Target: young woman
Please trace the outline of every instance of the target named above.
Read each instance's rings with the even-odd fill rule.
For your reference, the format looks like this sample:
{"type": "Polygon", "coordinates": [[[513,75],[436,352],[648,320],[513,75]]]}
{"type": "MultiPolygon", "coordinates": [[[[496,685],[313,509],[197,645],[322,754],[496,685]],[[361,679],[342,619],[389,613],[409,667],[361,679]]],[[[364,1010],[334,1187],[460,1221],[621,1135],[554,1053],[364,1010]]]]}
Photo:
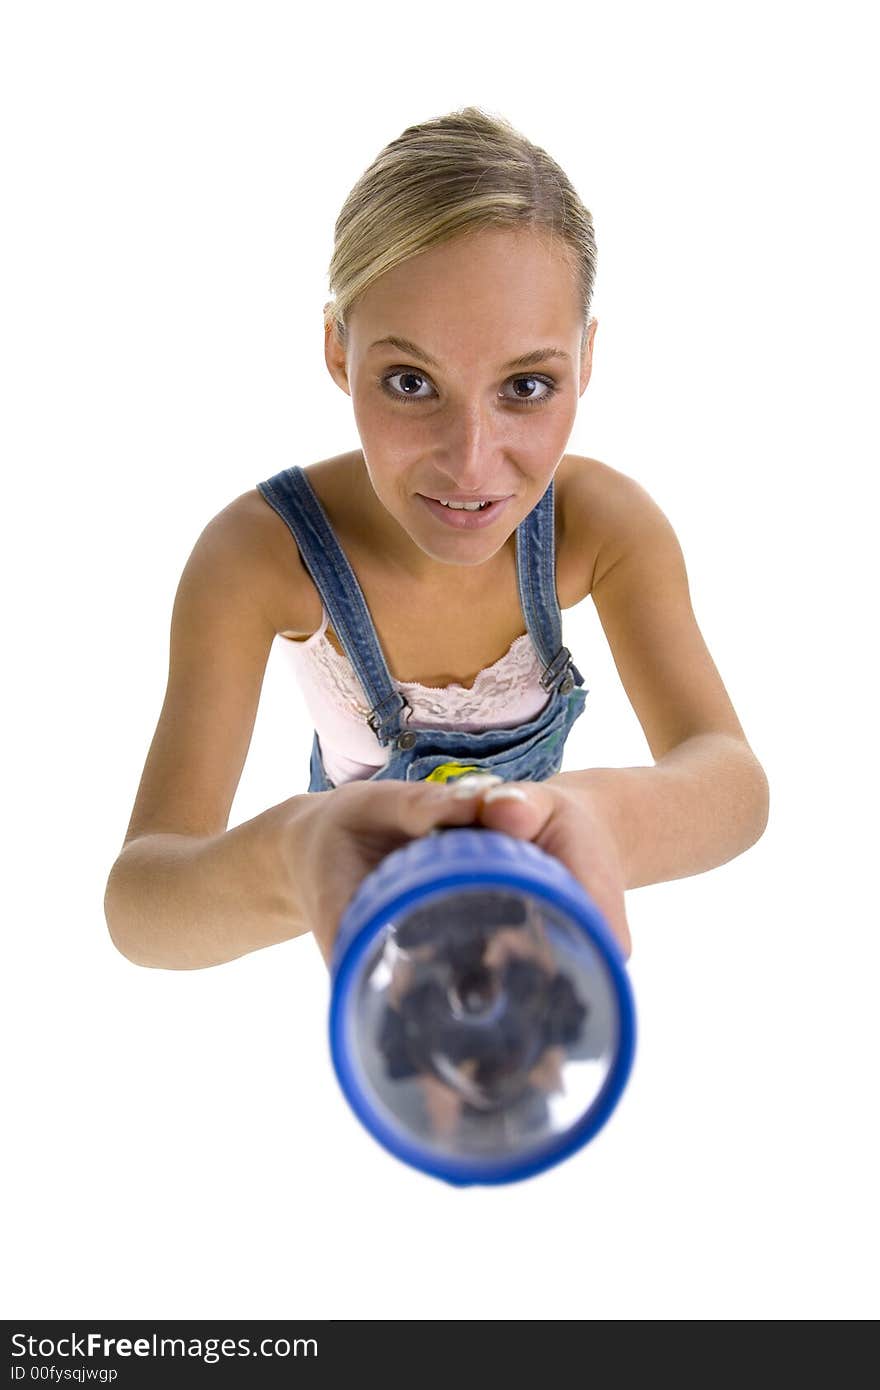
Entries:
{"type": "Polygon", "coordinates": [[[596,459],[564,453],[590,375],[597,323],[590,313],[597,260],[592,218],[558,164],[504,122],[472,107],[403,131],[363,174],[339,214],[325,317],[325,358],[333,379],[351,398],[361,447],[342,455],[284,470],[234,500],[205,526],[185,567],[174,604],[167,692],[122,849],[109,876],[104,908],[113,941],[128,958],[142,965],[187,969],[219,963],[311,930],[328,962],[341,913],[361,879],[393,848],[438,826],[480,823],[535,842],[567,864],[602,909],[626,956],[632,949],[624,906],[625,889],[702,872],[743,852],[762,834],[768,816],[768,785],[694,619],[681,549],[667,518],[637,482],[596,459]],[[228,816],[250,742],[268,653],[278,636],[289,650],[315,725],[308,790],[227,831],[228,816]],[[583,678],[562,639],[560,613],[591,597],[656,765],[560,772],[566,736],[584,708],[583,678]]]}

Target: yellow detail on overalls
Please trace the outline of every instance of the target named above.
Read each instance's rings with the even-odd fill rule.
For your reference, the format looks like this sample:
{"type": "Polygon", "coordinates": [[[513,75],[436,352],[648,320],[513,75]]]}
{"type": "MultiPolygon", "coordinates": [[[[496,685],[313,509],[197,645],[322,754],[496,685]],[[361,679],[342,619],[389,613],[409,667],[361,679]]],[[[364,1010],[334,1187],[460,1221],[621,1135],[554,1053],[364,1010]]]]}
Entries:
{"type": "Polygon", "coordinates": [[[424,780],[430,782],[437,782],[444,783],[452,778],[459,777],[467,773],[476,772],[482,770],[476,765],[463,765],[452,762],[448,762],[437,767],[424,780]]]}

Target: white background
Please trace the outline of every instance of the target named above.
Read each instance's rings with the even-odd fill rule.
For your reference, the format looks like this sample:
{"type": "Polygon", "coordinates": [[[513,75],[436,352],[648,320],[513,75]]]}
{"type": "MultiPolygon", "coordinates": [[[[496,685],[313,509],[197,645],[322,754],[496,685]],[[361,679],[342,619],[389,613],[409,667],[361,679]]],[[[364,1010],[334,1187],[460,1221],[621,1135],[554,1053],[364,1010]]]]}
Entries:
{"type": "MultiPolygon", "coordinates": [[[[4,1113],[4,1316],[50,1318],[835,1319],[876,1317],[877,878],[875,818],[877,355],[876,71],[864,4],[622,4],[326,6],[152,3],[5,4],[0,22],[5,657],[4,1113]],[[771,825],[753,850],[710,873],[628,895],[640,1044],[633,1077],[610,1123],[577,1157],[533,1180],[503,1188],[454,1190],[389,1158],[353,1118],[334,1080],[326,1040],[329,977],[310,936],[196,973],[138,969],[114,950],[103,920],[103,887],[123,837],[165,690],[171,605],[182,567],[204,524],[233,498],[280,469],[358,445],[350,405],[324,368],[321,318],[335,215],[363,168],[408,125],[470,103],[505,116],[563,165],[595,219],[599,250],[595,370],[568,446],[638,478],[668,515],[684,547],[697,619],[772,789],[771,825]]],[[[565,767],[651,763],[590,600],[566,615],[565,637],[592,693],[567,747],[565,767]]],[[[311,728],[277,641],[230,826],[307,788],[311,728]]]]}

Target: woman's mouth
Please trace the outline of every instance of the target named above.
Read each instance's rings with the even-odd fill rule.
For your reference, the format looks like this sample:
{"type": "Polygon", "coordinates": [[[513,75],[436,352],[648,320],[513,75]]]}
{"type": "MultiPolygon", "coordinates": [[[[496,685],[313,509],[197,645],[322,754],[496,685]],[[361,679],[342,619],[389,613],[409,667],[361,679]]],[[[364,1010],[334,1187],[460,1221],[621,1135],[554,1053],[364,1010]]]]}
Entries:
{"type": "Polygon", "coordinates": [[[416,494],[436,518],[452,528],[462,530],[481,529],[495,521],[511,499],[510,497],[482,502],[478,501],[471,503],[443,503],[438,500],[421,494],[416,494]]]}

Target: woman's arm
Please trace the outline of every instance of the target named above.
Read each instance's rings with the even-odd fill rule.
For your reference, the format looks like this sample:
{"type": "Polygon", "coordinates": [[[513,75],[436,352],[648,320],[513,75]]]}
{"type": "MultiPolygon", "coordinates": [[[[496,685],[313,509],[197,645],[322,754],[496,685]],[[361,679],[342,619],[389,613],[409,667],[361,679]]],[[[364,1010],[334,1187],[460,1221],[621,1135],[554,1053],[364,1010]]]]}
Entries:
{"type": "Polygon", "coordinates": [[[616,842],[627,888],[697,874],[723,863],[743,852],[763,834],[769,815],[769,786],[764,770],[752,750],[694,617],[682,549],[666,516],[638,482],[602,465],[600,475],[586,471],[573,483],[568,505],[571,526],[584,525],[600,525],[603,541],[598,550],[592,584],[592,596],[622,682],[656,761],[653,767],[597,768],[561,773],[547,781],[581,793],[608,826],[616,842]]]}
{"type": "Polygon", "coordinates": [[[111,938],[121,953],[136,965],[169,969],[196,969],[219,964],[306,932],[297,866],[305,857],[306,796],[297,796],[215,837],[166,832],[141,834],[128,842],[114,864],[107,883],[103,907],[111,938]]]}
{"type": "Polygon", "coordinates": [[[270,596],[279,590],[273,552],[259,513],[246,493],[217,515],[203,530],[183,570],[173,606],[167,690],[122,848],[110,872],[103,905],[113,944],[135,964],[185,969],[218,963],[301,933],[304,928],[296,883],[306,797],[294,797],[228,832],[225,828],[253,730],[266,663],[276,631],[270,596]]]}
{"type": "Polygon", "coordinates": [[[609,829],[617,847],[625,889],[691,876],[726,863],[756,843],[766,827],[769,811],[769,790],[765,772],[745,741],[722,733],[708,733],[683,740],[652,767],[598,768],[562,773],[547,779],[548,785],[559,784],[582,795],[609,829]]]}

